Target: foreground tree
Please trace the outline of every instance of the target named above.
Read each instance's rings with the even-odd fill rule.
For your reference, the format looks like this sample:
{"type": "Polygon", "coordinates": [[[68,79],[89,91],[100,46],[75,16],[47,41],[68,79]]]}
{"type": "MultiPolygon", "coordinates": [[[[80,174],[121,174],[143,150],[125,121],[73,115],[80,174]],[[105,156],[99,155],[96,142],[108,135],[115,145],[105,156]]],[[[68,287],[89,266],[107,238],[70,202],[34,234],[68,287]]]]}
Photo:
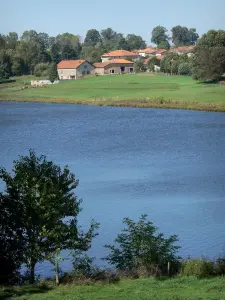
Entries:
{"type": "Polygon", "coordinates": [[[25,240],[23,234],[23,223],[22,219],[23,211],[23,207],[22,202],[18,193],[16,190],[11,190],[11,195],[4,195],[0,192],[0,214],[1,218],[0,223],[0,284],[11,284],[16,283],[19,277],[19,268],[21,267],[23,260],[23,253],[25,246],[25,240]]]}
{"type": "Polygon", "coordinates": [[[225,71],[225,31],[221,30],[215,31],[217,30],[211,30],[205,34],[198,41],[194,53],[192,60],[192,68],[193,78],[197,80],[202,80],[206,81],[210,80],[213,81],[217,81],[221,78],[225,71]]]}
{"type": "Polygon", "coordinates": [[[137,72],[141,72],[146,71],[146,68],[144,64],[144,59],[140,59],[134,62],[134,71],[137,72]]]}
{"type": "Polygon", "coordinates": [[[126,39],[128,46],[130,50],[134,50],[143,49],[147,47],[146,42],[141,38],[143,37],[133,34],[128,34],[126,37],[126,39]]]}
{"type": "Polygon", "coordinates": [[[29,156],[23,156],[18,160],[14,162],[13,173],[12,175],[4,169],[1,170],[0,175],[6,186],[6,192],[4,196],[13,199],[15,198],[14,190],[19,194],[23,205],[23,211],[22,215],[23,221],[23,236],[26,241],[26,249],[24,252],[24,260],[30,272],[30,282],[33,283],[35,278],[35,264],[59,254],[62,249],[76,249],[87,250],[90,245],[94,232],[97,227],[96,223],[92,223],[90,229],[86,234],[79,230],[77,223],[77,218],[80,211],[80,202],[74,194],[74,189],[78,186],[78,181],[73,173],[69,171],[68,166],[62,169],[57,165],[52,162],[47,160],[45,156],[38,157],[34,151],[30,151],[29,156]]]}
{"type": "Polygon", "coordinates": [[[178,239],[176,235],[171,236],[166,239],[162,233],[157,233],[157,228],[153,224],[153,223],[147,220],[147,215],[142,215],[138,222],[135,222],[127,217],[122,221],[127,227],[115,238],[115,245],[105,245],[110,251],[109,255],[105,258],[109,263],[115,266],[118,270],[125,271],[125,270],[129,271],[136,270],[142,267],[148,269],[156,266],[163,270],[166,266],[168,262],[177,263],[178,259],[177,252],[180,247],[176,246],[178,239]]]}
{"type": "Polygon", "coordinates": [[[52,83],[59,78],[58,77],[57,67],[55,63],[52,63],[49,68],[49,79],[52,83]]]}

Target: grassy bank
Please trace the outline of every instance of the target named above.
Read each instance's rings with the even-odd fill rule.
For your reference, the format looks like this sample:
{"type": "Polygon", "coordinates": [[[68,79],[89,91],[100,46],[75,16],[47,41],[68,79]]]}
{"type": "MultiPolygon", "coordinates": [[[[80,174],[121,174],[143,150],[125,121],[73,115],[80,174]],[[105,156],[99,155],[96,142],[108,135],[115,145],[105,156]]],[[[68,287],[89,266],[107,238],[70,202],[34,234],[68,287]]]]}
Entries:
{"type": "Polygon", "coordinates": [[[221,277],[218,277],[210,279],[197,279],[193,277],[180,277],[173,279],[167,279],[163,280],[150,278],[144,279],[130,280],[126,279],[122,280],[118,283],[114,284],[72,285],[61,285],[58,287],[50,287],[44,286],[40,287],[30,286],[14,288],[5,288],[0,290],[0,299],[3,300],[7,299],[22,300],[28,299],[39,300],[48,300],[52,299],[57,300],[61,299],[74,300],[98,300],[102,299],[125,300],[145,300],[149,299],[160,300],[190,300],[211,299],[218,300],[225,299],[225,279],[221,277]]]}
{"type": "Polygon", "coordinates": [[[9,100],[42,102],[71,103],[108,106],[154,107],[161,108],[174,108],[213,111],[225,111],[225,86],[217,84],[206,84],[193,81],[191,77],[183,76],[152,76],[145,74],[141,75],[123,75],[101,76],[83,79],[75,81],[68,81],[60,82],[60,84],[44,87],[21,89],[25,83],[29,83],[32,77],[23,77],[17,78],[16,83],[0,84],[0,100],[9,100]]]}

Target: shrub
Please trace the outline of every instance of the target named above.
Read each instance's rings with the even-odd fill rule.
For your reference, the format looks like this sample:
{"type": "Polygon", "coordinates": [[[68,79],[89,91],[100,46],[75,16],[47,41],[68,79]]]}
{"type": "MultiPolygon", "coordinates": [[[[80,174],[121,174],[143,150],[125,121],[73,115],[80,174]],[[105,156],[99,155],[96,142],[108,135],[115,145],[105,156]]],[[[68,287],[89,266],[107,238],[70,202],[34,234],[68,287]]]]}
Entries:
{"type": "Polygon", "coordinates": [[[176,234],[166,239],[162,233],[157,233],[157,229],[151,221],[147,221],[147,215],[143,215],[137,223],[127,217],[122,221],[127,227],[115,238],[115,245],[105,245],[110,251],[109,255],[104,259],[116,267],[119,271],[131,271],[138,270],[141,268],[145,268],[147,273],[148,272],[158,273],[158,269],[163,273],[169,261],[172,265],[178,261],[179,259],[177,252],[180,247],[175,245],[178,240],[176,234]]]}
{"type": "Polygon", "coordinates": [[[225,275],[225,258],[219,258],[216,260],[215,267],[215,271],[217,275],[225,275]]]}
{"type": "Polygon", "coordinates": [[[40,63],[36,65],[34,69],[34,75],[38,77],[46,76],[46,72],[48,76],[49,68],[49,63],[40,63]]]}
{"type": "Polygon", "coordinates": [[[178,74],[183,75],[190,75],[191,73],[191,71],[190,64],[186,62],[182,63],[181,63],[178,68],[178,74]]]}
{"type": "Polygon", "coordinates": [[[185,276],[190,276],[205,277],[215,275],[215,269],[214,264],[212,261],[208,261],[204,259],[191,259],[183,262],[181,268],[181,274],[185,276]]]}

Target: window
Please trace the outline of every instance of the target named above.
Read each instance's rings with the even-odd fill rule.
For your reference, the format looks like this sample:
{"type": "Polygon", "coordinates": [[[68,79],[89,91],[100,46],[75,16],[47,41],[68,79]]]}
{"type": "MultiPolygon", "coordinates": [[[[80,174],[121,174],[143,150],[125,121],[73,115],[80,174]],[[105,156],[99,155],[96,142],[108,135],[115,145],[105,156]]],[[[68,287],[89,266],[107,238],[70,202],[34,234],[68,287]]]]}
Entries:
{"type": "Polygon", "coordinates": [[[85,75],[87,73],[84,71],[82,71],[82,75],[85,75]]]}
{"type": "Polygon", "coordinates": [[[86,63],[84,66],[85,70],[87,67],[86,63]]]}
{"type": "Polygon", "coordinates": [[[133,73],[133,68],[130,68],[130,73],[133,73]]]}
{"type": "Polygon", "coordinates": [[[87,74],[90,74],[90,72],[91,71],[87,70],[87,74]]]}
{"type": "Polygon", "coordinates": [[[110,70],[110,73],[113,74],[114,74],[114,70],[110,70]]]}

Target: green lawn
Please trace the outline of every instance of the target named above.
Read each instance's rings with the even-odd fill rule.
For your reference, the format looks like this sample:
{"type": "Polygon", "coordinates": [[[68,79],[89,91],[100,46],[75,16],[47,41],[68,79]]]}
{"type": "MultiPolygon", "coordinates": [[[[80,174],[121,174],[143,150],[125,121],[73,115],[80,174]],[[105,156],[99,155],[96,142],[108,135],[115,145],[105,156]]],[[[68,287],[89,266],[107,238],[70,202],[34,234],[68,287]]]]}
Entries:
{"type": "Polygon", "coordinates": [[[141,75],[123,75],[101,76],[81,79],[76,81],[65,81],[55,85],[44,87],[32,88],[30,87],[24,90],[21,90],[25,80],[29,82],[31,78],[22,77],[18,79],[16,83],[0,84],[0,100],[11,100],[34,101],[50,102],[77,103],[99,105],[114,105],[123,106],[146,107],[162,107],[220,111],[225,111],[225,86],[217,84],[209,84],[199,83],[186,76],[152,76],[145,74],[141,75]]]}
{"type": "Polygon", "coordinates": [[[29,299],[38,300],[59,300],[63,299],[68,300],[99,300],[103,299],[112,300],[194,300],[207,299],[220,300],[225,299],[225,278],[220,277],[209,279],[198,279],[190,277],[183,277],[179,278],[163,280],[159,280],[151,278],[132,280],[122,280],[118,283],[114,284],[72,285],[63,285],[53,288],[44,287],[40,288],[33,286],[14,288],[6,288],[0,290],[0,300],[10,299],[17,300],[25,300],[29,299]]]}

